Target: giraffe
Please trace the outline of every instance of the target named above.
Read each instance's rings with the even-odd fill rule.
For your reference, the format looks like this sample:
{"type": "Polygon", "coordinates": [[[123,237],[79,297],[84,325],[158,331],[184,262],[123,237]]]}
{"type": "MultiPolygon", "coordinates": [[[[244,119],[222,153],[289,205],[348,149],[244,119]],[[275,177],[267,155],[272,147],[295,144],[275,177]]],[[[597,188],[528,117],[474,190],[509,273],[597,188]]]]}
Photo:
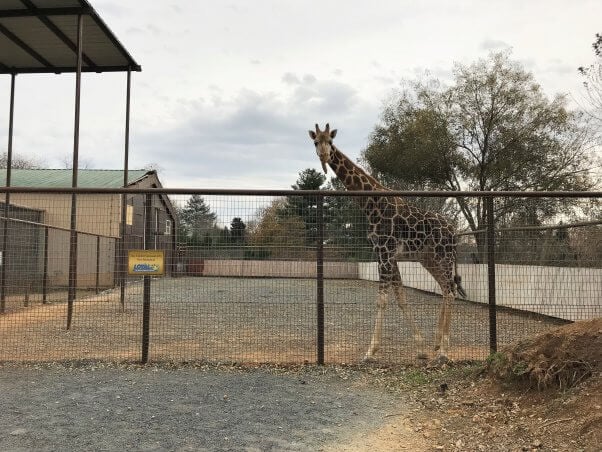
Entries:
{"type": "MultiPolygon", "coordinates": [[[[378,258],[379,287],[376,304],[377,308],[375,323],[370,345],[364,357],[365,361],[372,361],[381,344],[383,322],[389,294],[392,290],[398,305],[407,318],[414,340],[419,348],[418,358],[425,358],[423,337],[407,304],[397,259],[402,256],[415,258],[433,277],[440,287],[443,297],[435,340],[438,361],[446,362],[450,343],[451,303],[457,294],[467,297],[461,285],[461,277],[457,274],[455,237],[453,228],[445,218],[439,214],[419,209],[400,197],[382,195],[358,197],[359,202],[367,217],[369,226],[368,237],[378,258]]],[[[313,141],[324,172],[327,173],[328,164],[348,190],[363,191],[391,191],[353,162],[332,143],[338,130],[331,130],[327,123],[323,132],[316,123],[315,131],[309,130],[309,136],[313,141]]]]}

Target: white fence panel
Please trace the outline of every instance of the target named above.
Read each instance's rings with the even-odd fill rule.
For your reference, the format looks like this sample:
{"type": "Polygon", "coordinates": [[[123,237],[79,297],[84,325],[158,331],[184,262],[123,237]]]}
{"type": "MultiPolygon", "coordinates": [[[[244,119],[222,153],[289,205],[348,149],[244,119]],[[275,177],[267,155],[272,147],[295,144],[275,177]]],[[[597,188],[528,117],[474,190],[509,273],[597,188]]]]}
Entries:
{"type": "MultiPolygon", "coordinates": [[[[529,311],[573,321],[602,317],[602,269],[511,265],[496,265],[496,301],[498,305],[529,311]]],[[[488,304],[487,264],[460,264],[457,269],[462,278],[462,284],[470,301],[488,304]]],[[[399,266],[403,281],[405,286],[433,293],[441,293],[439,286],[432,277],[418,262],[400,262],[399,266]]],[[[377,263],[359,263],[359,279],[378,281],[377,263]]]]}

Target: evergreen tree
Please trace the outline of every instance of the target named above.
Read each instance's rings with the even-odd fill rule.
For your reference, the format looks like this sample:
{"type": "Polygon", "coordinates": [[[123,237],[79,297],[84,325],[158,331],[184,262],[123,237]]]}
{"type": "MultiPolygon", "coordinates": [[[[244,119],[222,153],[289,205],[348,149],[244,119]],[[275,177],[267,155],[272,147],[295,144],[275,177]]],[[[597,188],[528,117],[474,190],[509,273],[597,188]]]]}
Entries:
{"type": "MultiPolygon", "coordinates": [[[[367,238],[368,226],[367,218],[360,205],[355,198],[340,196],[327,196],[325,199],[325,206],[326,216],[328,220],[326,227],[327,241],[346,257],[357,259],[369,258],[372,254],[372,248],[367,238]]],[[[346,190],[343,184],[338,178],[332,177],[326,189],[341,191],[346,190]]]]}
{"type": "MultiPolygon", "coordinates": [[[[288,196],[283,213],[283,217],[291,216],[295,216],[299,217],[305,226],[305,244],[308,246],[316,246],[318,224],[317,221],[317,196],[288,196]]],[[[326,179],[326,176],[312,168],[308,168],[300,172],[296,183],[291,187],[295,190],[320,190],[326,179]]]]}
{"type": "Polygon", "coordinates": [[[194,245],[202,244],[204,246],[208,246],[212,243],[210,231],[215,228],[216,224],[217,216],[211,209],[205,201],[200,195],[192,195],[188,200],[183,208],[180,212],[180,230],[183,235],[180,241],[194,245]]]}
{"type": "Polygon", "coordinates": [[[230,227],[230,235],[231,239],[234,244],[243,244],[246,239],[246,226],[240,217],[235,217],[232,221],[230,227]]]}

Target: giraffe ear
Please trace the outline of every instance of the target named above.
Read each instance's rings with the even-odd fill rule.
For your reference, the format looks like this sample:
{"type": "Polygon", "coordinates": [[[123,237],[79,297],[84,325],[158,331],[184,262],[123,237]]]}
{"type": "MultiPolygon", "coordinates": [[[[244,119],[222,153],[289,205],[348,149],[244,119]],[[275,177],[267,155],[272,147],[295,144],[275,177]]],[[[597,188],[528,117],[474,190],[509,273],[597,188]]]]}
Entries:
{"type": "Polygon", "coordinates": [[[335,138],[337,133],[337,129],[335,129],[330,132],[330,136],[333,140],[335,138]]]}
{"type": "Polygon", "coordinates": [[[317,136],[315,132],[311,130],[309,130],[309,135],[312,140],[315,140],[317,136]]]}

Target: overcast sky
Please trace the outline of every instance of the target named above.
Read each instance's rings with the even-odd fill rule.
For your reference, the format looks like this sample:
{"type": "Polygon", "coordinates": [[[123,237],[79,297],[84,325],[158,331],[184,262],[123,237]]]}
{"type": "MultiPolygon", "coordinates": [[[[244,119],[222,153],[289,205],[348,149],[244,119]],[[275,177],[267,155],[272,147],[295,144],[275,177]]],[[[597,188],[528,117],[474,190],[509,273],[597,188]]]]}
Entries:
{"type": "MultiPolygon", "coordinates": [[[[196,1],[90,0],[95,9],[144,70],[132,75],[130,170],[153,164],[158,166],[160,179],[165,187],[290,189],[300,171],[308,167],[321,168],[306,131],[317,122],[338,128],[337,145],[353,159],[358,158],[386,100],[404,79],[412,79],[427,71],[445,81],[449,80],[454,62],[469,64],[493,51],[512,48],[512,57],[530,70],[549,96],[564,92],[579,100],[581,93],[578,66],[592,64],[594,57],[591,47],[596,32],[601,32],[602,0],[543,1],[424,1],[294,0],[196,1]]],[[[70,161],[73,147],[74,75],[17,75],[14,152],[19,156],[37,160],[43,167],[60,168],[70,161]]],[[[80,161],[91,169],[122,169],[126,74],[83,74],[80,161]]],[[[10,85],[10,76],[0,79],[0,150],[6,150],[10,85]]]]}

